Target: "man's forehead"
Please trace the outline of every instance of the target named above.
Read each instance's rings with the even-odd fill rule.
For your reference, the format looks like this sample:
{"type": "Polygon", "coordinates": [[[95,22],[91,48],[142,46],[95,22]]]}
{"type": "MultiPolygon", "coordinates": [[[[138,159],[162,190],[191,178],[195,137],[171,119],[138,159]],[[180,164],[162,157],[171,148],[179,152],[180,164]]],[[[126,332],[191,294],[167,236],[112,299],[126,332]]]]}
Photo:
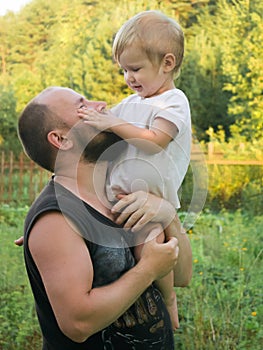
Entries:
{"type": "Polygon", "coordinates": [[[59,87],[53,87],[45,90],[41,93],[38,95],[36,99],[38,103],[43,103],[56,106],[58,104],[62,102],[69,104],[73,104],[82,98],[84,97],[82,96],[73,90],[69,88],[59,87]]]}

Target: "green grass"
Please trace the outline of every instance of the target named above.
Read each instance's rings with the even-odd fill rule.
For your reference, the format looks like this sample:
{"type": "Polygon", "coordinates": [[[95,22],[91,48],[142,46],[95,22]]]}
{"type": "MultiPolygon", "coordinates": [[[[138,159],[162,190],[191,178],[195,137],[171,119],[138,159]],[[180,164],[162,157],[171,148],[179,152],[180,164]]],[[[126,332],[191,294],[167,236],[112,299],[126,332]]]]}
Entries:
{"type": "MultiPolygon", "coordinates": [[[[194,271],[193,278],[189,287],[176,289],[179,302],[180,329],[175,334],[176,349],[185,350],[245,350],[249,349],[258,350],[262,349],[263,335],[262,325],[263,319],[262,290],[262,239],[263,217],[250,217],[238,212],[233,213],[223,212],[216,214],[206,212],[201,215],[189,233],[193,250],[193,261],[194,271]]],[[[1,277],[0,282],[0,350],[36,350],[41,349],[41,342],[38,323],[35,314],[33,300],[28,283],[24,266],[22,248],[16,247],[12,241],[22,234],[23,221],[27,208],[16,208],[1,205],[0,210],[0,237],[1,241],[0,250],[1,277]]]]}
{"type": "Polygon", "coordinates": [[[190,286],[184,289],[177,289],[181,327],[175,336],[177,349],[198,350],[204,350],[216,349],[223,350],[241,350],[249,349],[258,350],[262,349],[263,337],[262,323],[263,319],[262,290],[262,278],[263,274],[262,257],[262,247],[263,237],[262,233],[263,217],[250,217],[243,215],[239,212],[233,213],[223,212],[217,215],[208,213],[202,215],[189,233],[193,250],[193,261],[194,273],[190,286]]]}
{"type": "Polygon", "coordinates": [[[38,323],[36,318],[33,299],[27,278],[24,265],[23,256],[23,249],[14,245],[14,240],[23,234],[23,221],[28,208],[11,208],[6,205],[0,207],[0,269],[1,273],[0,284],[0,302],[1,306],[0,313],[0,350],[36,350],[41,349],[40,337],[38,323]]]}

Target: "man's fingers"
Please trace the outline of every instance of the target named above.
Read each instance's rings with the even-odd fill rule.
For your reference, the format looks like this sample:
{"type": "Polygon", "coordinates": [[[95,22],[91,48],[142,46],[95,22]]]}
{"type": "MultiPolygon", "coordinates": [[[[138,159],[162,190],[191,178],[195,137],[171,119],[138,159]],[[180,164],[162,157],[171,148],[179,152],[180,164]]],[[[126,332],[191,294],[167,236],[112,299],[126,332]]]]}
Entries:
{"type": "Polygon", "coordinates": [[[132,232],[137,232],[141,230],[145,225],[152,221],[153,217],[153,215],[151,215],[150,213],[148,214],[141,215],[141,217],[138,221],[137,219],[136,225],[135,223],[133,227],[132,225],[132,232]]]}
{"type": "Polygon", "coordinates": [[[18,246],[22,246],[24,242],[24,238],[22,235],[21,237],[15,240],[14,243],[18,246]]]}
{"type": "Polygon", "coordinates": [[[126,222],[124,226],[124,228],[128,229],[132,228],[136,225],[137,225],[138,222],[144,214],[145,213],[141,210],[138,210],[131,215],[129,214],[130,216],[128,220],[126,222]]]}
{"type": "MultiPolygon", "coordinates": [[[[115,221],[118,225],[120,225],[124,223],[130,215],[130,213],[131,212],[127,211],[124,210],[117,218],[115,221]]],[[[127,228],[127,227],[128,226],[124,227],[127,228]]]]}
{"type": "Polygon", "coordinates": [[[164,244],[172,246],[170,247],[173,248],[175,252],[176,258],[178,258],[179,250],[178,242],[177,238],[173,237],[168,238],[168,241],[165,243],[164,244]]]}
{"type": "Polygon", "coordinates": [[[128,194],[130,195],[125,195],[111,208],[112,213],[118,213],[120,212],[126,207],[130,204],[134,202],[135,202],[136,198],[133,194],[128,194]]]}

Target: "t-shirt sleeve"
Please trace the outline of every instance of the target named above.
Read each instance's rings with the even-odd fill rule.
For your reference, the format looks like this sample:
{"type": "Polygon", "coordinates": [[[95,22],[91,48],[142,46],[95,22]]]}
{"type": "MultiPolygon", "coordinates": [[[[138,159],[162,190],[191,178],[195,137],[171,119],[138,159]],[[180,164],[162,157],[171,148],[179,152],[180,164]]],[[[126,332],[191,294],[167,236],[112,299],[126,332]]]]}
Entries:
{"type": "Polygon", "coordinates": [[[165,119],[176,125],[179,134],[183,133],[187,129],[191,129],[191,122],[190,109],[188,100],[184,94],[180,94],[176,93],[177,94],[170,94],[163,103],[159,105],[154,114],[154,119],[153,117],[152,123],[154,122],[155,118],[160,117],[165,119]]]}

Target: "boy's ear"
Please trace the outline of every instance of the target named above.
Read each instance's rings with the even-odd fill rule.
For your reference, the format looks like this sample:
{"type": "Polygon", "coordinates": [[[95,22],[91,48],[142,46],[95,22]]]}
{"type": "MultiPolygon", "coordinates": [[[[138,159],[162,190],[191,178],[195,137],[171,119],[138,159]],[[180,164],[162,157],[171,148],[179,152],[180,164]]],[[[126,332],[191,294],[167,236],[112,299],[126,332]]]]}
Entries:
{"type": "Polygon", "coordinates": [[[72,148],[73,144],[72,140],[68,139],[61,130],[53,130],[49,132],[47,136],[48,141],[55,147],[62,150],[67,150],[71,148],[72,148]]]}
{"type": "Polygon", "coordinates": [[[176,59],[174,55],[175,54],[169,53],[168,53],[164,56],[163,61],[163,68],[165,73],[168,73],[172,71],[175,67],[176,63],[176,59]]]}

